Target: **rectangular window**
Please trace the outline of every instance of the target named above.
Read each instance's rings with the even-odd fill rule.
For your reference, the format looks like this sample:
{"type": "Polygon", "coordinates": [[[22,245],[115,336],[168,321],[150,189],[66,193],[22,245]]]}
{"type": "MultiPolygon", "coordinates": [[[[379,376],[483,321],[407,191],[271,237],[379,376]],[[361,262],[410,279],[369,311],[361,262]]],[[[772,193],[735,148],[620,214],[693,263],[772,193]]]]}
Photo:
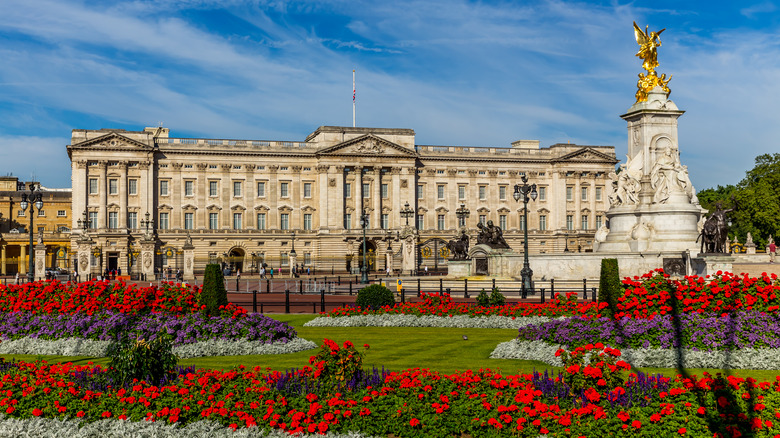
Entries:
{"type": "Polygon", "coordinates": [[[233,213],[233,229],[238,230],[242,229],[242,213],[233,213]]]}
{"type": "Polygon", "coordinates": [[[47,216],[45,214],[45,210],[41,209],[40,211],[39,209],[37,213],[38,217],[43,217],[47,216]]]}
{"type": "Polygon", "coordinates": [[[306,212],[303,216],[303,229],[306,230],[312,230],[312,214],[306,212]]]}
{"type": "Polygon", "coordinates": [[[98,213],[96,212],[89,212],[89,228],[93,229],[97,229],[98,227],[98,213]]]}
{"type": "Polygon", "coordinates": [[[500,215],[499,218],[499,226],[501,229],[502,230],[506,230],[507,228],[507,216],[505,215],[500,215]]]}
{"type": "Polygon", "coordinates": [[[581,218],[581,229],[583,230],[587,230],[588,228],[588,216],[586,215],[582,215],[581,218]]]}
{"type": "Polygon", "coordinates": [[[482,200],[486,200],[486,194],[487,186],[479,186],[478,193],[479,191],[479,199],[482,200]]]}
{"type": "Polygon", "coordinates": [[[424,187],[424,185],[420,184],[418,184],[417,187],[417,199],[423,199],[424,187]]]}
{"type": "Polygon", "coordinates": [[[381,217],[381,228],[386,230],[387,229],[389,228],[389,214],[382,214],[381,217]]]}
{"type": "Polygon", "coordinates": [[[346,198],[350,198],[351,196],[351,183],[345,183],[344,186],[344,197],[346,198]]]}
{"type": "Polygon", "coordinates": [[[595,200],[598,201],[602,201],[602,187],[596,187],[595,190],[595,200]]]}
{"type": "Polygon", "coordinates": [[[280,197],[288,197],[289,195],[289,183],[285,182],[281,182],[283,183],[280,183],[280,197]]]}
{"type": "Polygon", "coordinates": [[[214,212],[210,212],[209,215],[209,229],[214,230],[215,230],[219,228],[218,219],[218,213],[214,212]]]}
{"type": "Polygon", "coordinates": [[[363,183],[362,186],[362,197],[365,198],[370,198],[370,184],[368,183],[363,183]]]}
{"type": "Polygon", "coordinates": [[[109,193],[110,195],[114,195],[118,194],[118,180],[116,179],[110,179],[108,180],[109,186],[109,193]]]}
{"type": "Polygon", "coordinates": [[[310,183],[304,183],[303,188],[304,194],[304,198],[311,198],[312,194],[312,184],[310,183]]]}
{"type": "Polygon", "coordinates": [[[525,216],[520,216],[519,220],[520,228],[521,231],[525,231],[526,227],[526,225],[525,216]]]}
{"type": "Polygon", "coordinates": [[[573,219],[573,215],[567,215],[566,218],[566,226],[567,230],[573,230],[574,228],[573,219]]]}
{"type": "Polygon", "coordinates": [[[572,201],[573,199],[573,187],[569,186],[567,186],[566,189],[566,200],[568,201],[572,201]]]}
{"type": "Polygon", "coordinates": [[[581,201],[587,201],[588,199],[588,188],[586,187],[581,187],[581,201]]]}
{"type": "Polygon", "coordinates": [[[209,181],[209,196],[212,197],[217,197],[218,195],[218,181],[209,181]]]}
{"type": "Polygon", "coordinates": [[[234,181],[233,184],[233,195],[234,197],[238,197],[242,196],[241,193],[242,185],[240,181],[234,181]]]}
{"type": "Polygon", "coordinates": [[[166,180],[160,180],[159,183],[160,192],[160,196],[168,196],[168,181],[166,180]]]}
{"type": "Polygon", "coordinates": [[[600,229],[602,225],[603,221],[602,223],[603,220],[601,215],[597,215],[599,216],[596,216],[596,229],[600,229]]]}
{"type": "Polygon", "coordinates": [[[129,179],[128,182],[128,194],[131,195],[137,195],[138,192],[137,187],[138,180],[136,179],[129,179]]]}
{"type": "Polygon", "coordinates": [[[445,198],[445,185],[437,185],[437,199],[442,200],[445,198]]]}
{"type": "Polygon", "coordinates": [[[97,178],[90,178],[89,181],[89,194],[97,194],[98,192],[98,182],[97,178]]]}
{"type": "Polygon", "coordinates": [[[18,210],[18,216],[21,217],[25,217],[26,215],[26,210],[18,210]]]}
{"type": "Polygon", "coordinates": [[[539,202],[540,201],[545,201],[546,199],[546,187],[538,187],[539,202]]]}
{"type": "Polygon", "coordinates": [[[344,228],[348,230],[353,228],[352,227],[351,214],[348,213],[344,215],[344,228]]]}
{"type": "Polygon", "coordinates": [[[185,196],[193,196],[194,194],[194,181],[185,181],[184,192],[185,192],[185,196]]]}
{"type": "Polygon", "coordinates": [[[169,227],[169,213],[160,213],[159,224],[159,229],[163,230],[167,230],[169,227]]]}
{"type": "Polygon", "coordinates": [[[460,185],[458,187],[458,199],[461,200],[465,200],[466,198],[466,186],[460,185]]]}
{"type": "Polygon", "coordinates": [[[418,214],[417,216],[416,214],[417,228],[419,230],[423,230],[424,228],[424,215],[420,214],[418,214]]]}
{"type": "Polygon", "coordinates": [[[265,230],[266,228],[266,213],[258,213],[257,216],[257,229],[261,230],[265,230]]]}
{"type": "Polygon", "coordinates": [[[308,253],[304,253],[304,259],[303,264],[308,266],[311,265],[312,256],[311,253],[307,252],[308,253]]]}
{"type": "Polygon", "coordinates": [[[194,213],[190,212],[186,212],[184,215],[184,229],[187,230],[192,230],[194,227],[194,213]]]}
{"type": "Polygon", "coordinates": [[[487,224],[486,223],[486,215],[479,215],[479,223],[481,223],[483,225],[487,224]]]}
{"type": "Polygon", "coordinates": [[[286,252],[282,252],[281,254],[280,252],[280,265],[283,267],[287,267],[289,264],[288,254],[286,252]]]}
{"type": "Polygon", "coordinates": [[[437,229],[440,230],[444,230],[445,228],[445,215],[441,214],[437,216],[437,229]]]}
{"type": "Polygon", "coordinates": [[[265,182],[258,182],[257,185],[257,196],[260,197],[265,197],[265,182]]]}
{"type": "Polygon", "coordinates": [[[388,198],[388,184],[381,184],[380,188],[381,192],[381,198],[385,199],[388,198]]]}
{"type": "Polygon", "coordinates": [[[57,215],[57,217],[65,217],[66,215],[66,210],[58,210],[57,215]]]}
{"type": "Polygon", "coordinates": [[[545,231],[547,226],[546,215],[540,215],[539,218],[539,228],[541,231],[545,231]]]}
{"type": "Polygon", "coordinates": [[[499,186],[499,199],[502,200],[506,200],[506,186],[499,186]]]}
{"type": "Polygon", "coordinates": [[[137,223],[137,212],[128,212],[127,223],[128,221],[127,227],[130,229],[136,229],[138,228],[137,223]]]}
{"type": "Polygon", "coordinates": [[[111,229],[117,229],[118,227],[118,212],[109,212],[108,215],[108,228],[111,229]]]}
{"type": "Polygon", "coordinates": [[[283,230],[289,230],[289,214],[287,213],[281,213],[280,216],[280,229],[283,230]]]}

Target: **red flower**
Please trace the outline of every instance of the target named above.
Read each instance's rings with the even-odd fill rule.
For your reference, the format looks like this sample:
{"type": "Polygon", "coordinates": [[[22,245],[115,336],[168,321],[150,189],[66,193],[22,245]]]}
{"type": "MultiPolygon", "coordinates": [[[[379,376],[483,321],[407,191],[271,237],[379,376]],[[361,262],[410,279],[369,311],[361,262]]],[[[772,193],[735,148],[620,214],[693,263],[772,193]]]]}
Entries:
{"type": "Polygon", "coordinates": [[[419,425],[420,425],[420,421],[416,418],[412,418],[409,422],[410,426],[415,427],[419,425]]]}
{"type": "Polygon", "coordinates": [[[37,417],[42,415],[43,413],[43,411],[42,410],[38,408],[34,408],[32,411],[32,415],[37,417]]]}
{"type": "Polygon", "coordinates": [[[632,425],[633,427],[638,429],[641,428],[642,424],[640,421],[636,420],[635,419],[632,423],[632,425]]]}
{"type": "Polygon", "coordinates": [[[702,406],[697,409],[697,413],[700,415],[704,415],[706,411],[706,408],[702,406]]]}
{"type": "Polygon", "coordinates": [[[687,429],[683,427],[678,430],[678,432],[680,435],[684,435],[687,431],[687,429]]]}

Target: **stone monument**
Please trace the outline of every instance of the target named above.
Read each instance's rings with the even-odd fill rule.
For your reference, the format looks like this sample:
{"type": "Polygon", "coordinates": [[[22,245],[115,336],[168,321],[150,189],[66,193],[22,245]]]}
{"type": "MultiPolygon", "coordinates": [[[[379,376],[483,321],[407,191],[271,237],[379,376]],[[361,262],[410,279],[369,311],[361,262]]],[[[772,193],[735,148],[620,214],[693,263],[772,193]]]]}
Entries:
{"type": "Polygon", "coordinates": [[[416,268],[415,265],[415,246],[416,236],[414,228],[406,225],[399,235],[402,242],[401,246],[402,262],[402,275],[413,275],[416,268]]]}
{"type": "Polygon", "coordinates": [[[661,45],[659,32],[642,31],[634,22],[635,36],[640,49],[636,55],[644,60],[643,64],[646,74],[640,74],[636,101],[622,117],[627,122],[628,136],[628,152],[626,162],[621,164],[618,171],[610,175],[612,182],[612,192],[609,196],[610,207],[606,215],[609,223],[607,234],[600,232],[597,252],[626,253],[685,251],[697,249],[698,223],[704,211],[700,206],[688,174],[687,166],[680,164],[677,127],[678,119],[683,113],[668,97],[671,91],[665,74],[658,76],[655,69],[658,65],[656,48],[661,45]]]}
{"type": "Polygon", "coordinates": [[[192,240],[188,230],[187,237],[185,243],[182,248],[184,255],[184,260],[183,281],[191,281],[195,279],[194,274],[194,246],[192,240]]]}

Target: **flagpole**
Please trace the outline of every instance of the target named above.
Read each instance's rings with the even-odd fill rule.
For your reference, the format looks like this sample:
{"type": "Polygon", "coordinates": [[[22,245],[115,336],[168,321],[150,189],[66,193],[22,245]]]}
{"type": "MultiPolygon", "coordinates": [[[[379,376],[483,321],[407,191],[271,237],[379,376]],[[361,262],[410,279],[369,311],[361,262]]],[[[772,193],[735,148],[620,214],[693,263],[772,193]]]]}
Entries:
{"type": "Polygon", "coordinates": [[[353,75],[352,79],[353,85],[353,103],[352,126],[354,127],[356,126],[355,115],[355,101],[356,97],[355,78],[355,71],[353,68],[353,75]]]}

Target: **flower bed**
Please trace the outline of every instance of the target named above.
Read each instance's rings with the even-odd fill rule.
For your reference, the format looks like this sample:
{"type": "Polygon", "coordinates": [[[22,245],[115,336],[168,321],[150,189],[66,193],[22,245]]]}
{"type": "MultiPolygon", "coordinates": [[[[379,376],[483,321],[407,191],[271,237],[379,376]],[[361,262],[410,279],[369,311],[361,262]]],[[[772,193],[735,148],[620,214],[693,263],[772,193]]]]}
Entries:
{"type": "Polygon", "coordinates": [[[334,317],[318,317],[304,324],[307,327],[441,327],[474,328],[518,329],[529,324],[536,324],[550,321],[552,318],[541,316],[511,317],[494,315],[479,317],[473,317],[465,315],[445,316],[427,315],[384,314],[354,315],[355,316],[332,318],[334,317]]]}
{"type": "Polygon", "coordinates": [[[228,371],[200,370],[181,373],[177,379],[158,386],[135,381],[126,387],[91,387],[88,378],[101,376],[103,368],[68,364],[25,363],[1,364],[0,376],[3,386],[0,411],[10,417],[23,419],[40,417],[77,420],[88,423],[110,418],[187,425],[207,419],[232,428],[249,427],[311,433],[358,431],[366,435],[425,436],[503,436],[536,437],[543,433],[552,436],[694,436],[698,437],[773,436],[778,432],[776,413],[780,412],[780,382],[759,382],[732,377],[710,376],[671,379],[630,372],[628,364],[619,360],[621,352],[598,345],[568,353],[556,352],[568,362],[564,372],[556,376],[545,374],[504,375],[488,370],[466,371],[449,375],[418,369],[389,373],[370,373],[357,384],[335,386],[333,382],[347,382],[349,376],[340,374],[358,353],[346,342],[343,348],[326,343],[321,353],[311,359],[312,366],[286,373],[240,368],[228,371]],[[346,366],[330,368],[338,362],[346,366]]]}
{"type": "MultiPolygon", "coordinates": [[[[23,311],[38,314],[77,313],[90,314],[103,311],[113,311],[131,314],[144,312],[183,314],[197,313],[201,311],[200,296],[202,287],[169,282],[163,282],[159,288],[156,286],[142,287],[135,284],[128,285],[122,282],[95,281],[79,283],[61,283],[55,280],[34,282],[21,285],[0,285],[0,312],[18,312],[23,311]]],[[[230,304],[223,309],[224,316],[240,316],[247,313],[245,309],[230,304]]]]}

